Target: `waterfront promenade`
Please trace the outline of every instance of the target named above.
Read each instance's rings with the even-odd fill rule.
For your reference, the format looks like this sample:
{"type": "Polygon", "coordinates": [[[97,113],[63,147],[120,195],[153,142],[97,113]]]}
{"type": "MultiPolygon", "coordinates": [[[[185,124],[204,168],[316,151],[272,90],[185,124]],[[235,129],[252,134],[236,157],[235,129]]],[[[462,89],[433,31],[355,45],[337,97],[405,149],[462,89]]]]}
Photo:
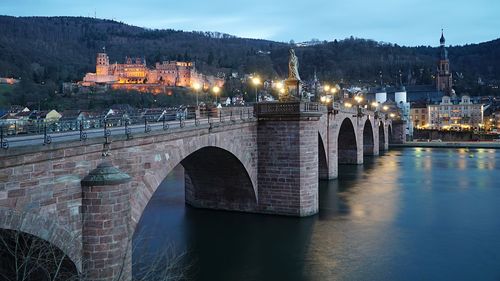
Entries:
{"type": "Polygon", "coordinates": [[[492,141],[489,142],[486,141],[482,142],[407,142],[403,144],[390,144],[391,147],[419,147],[440,148],[487,148],[500,149],[500,142],[492,141]]]}

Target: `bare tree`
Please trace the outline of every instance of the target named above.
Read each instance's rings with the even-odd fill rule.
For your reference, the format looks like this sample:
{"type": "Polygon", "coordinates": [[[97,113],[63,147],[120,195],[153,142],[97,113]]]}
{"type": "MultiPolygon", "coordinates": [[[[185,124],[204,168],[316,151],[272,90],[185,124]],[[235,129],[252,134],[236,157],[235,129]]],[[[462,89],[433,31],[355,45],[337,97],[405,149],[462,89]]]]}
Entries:
{"type": "MultiPolygon", "coordinates": [[[[0,280],[11,281],[74,281],[86,280],[86,276],[78,271],[72,260],[60,249],[49,242],[20,230],[22,222],[26,212],[21,213],[20,225],[15,230],[0,229],[0,280]]],[[[163,247],[158,247],[154,250],[147,250],[137,254],[132,266],[135,270],[132,281],[175,281],[184,279],[189,266],[184,262],[187,256],[185,252],[178,253],[172,244],[167,244],[163,247]]],[[[131,251],[127,248],[125,252],[129,254],[149,239],[143,233],[136,235],[135,249],[131,251]]],[[[128,261],[131,257],[124,256],[121,271],[114,281],[121,281],[128,261]]],[[[131,247],[132,239],[131,234],[126,247],[131,247]]],[[[82,260],[82,265],[89,261],[82,260]]]]}

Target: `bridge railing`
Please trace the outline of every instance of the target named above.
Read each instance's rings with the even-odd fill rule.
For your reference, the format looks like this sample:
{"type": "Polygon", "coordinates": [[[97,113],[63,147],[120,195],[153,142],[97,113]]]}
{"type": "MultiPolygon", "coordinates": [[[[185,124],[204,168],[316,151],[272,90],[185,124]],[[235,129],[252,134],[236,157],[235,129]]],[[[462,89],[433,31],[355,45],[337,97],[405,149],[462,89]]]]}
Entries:
{"type": "Polygon", "coordinates": [[[247,107],[222,110],[218,110],[215,115],[211,114],[201,117],[194,114],[189,114],[186,116],[179,116],[175,114],[163,114],[136,116],[129,116],[100,118],[91,118],[83,120],[59,121],[46,122],[42,121],[35,121],[17,122],[6,124],[0,124],[0,148],[7,149],[10,147],[16,147],[34,145],[45,145],[53,142],[76,141],[84,141],[90,138],[108,138],[112,136],[125,135],[128,140],[141,133],[147,134],[156,131],[163,131],[168,132],[173,129],[180,129],[207,126],[211,128],[215,125],[231,122],[251,120],[254,116],[252,108],[247,107]]]}
{"type": "Polygon", "coordinates": [[[259,103],[254,105],[254,111],[257,116],[262,115],[272,115],[276,114],[281,115],[304,113],[321,113],[327,111],[326,107],[318,103],[314,102],[269,102],[267,103],[259,103]]]}
{"type": "Polygon", "coordinates": [[[360,107],[357,105],[351,105],[347,106],[346,104],[338,103],[337,102],[332,104],[331,107],[334,111],[348,113],[356,114],[360,116],[367,115],[372,115],[377,118],[383,118],[387,119],[387,114],[384,113],[379,110],[370,110],[366,108],[362,107],[360,107]]]}

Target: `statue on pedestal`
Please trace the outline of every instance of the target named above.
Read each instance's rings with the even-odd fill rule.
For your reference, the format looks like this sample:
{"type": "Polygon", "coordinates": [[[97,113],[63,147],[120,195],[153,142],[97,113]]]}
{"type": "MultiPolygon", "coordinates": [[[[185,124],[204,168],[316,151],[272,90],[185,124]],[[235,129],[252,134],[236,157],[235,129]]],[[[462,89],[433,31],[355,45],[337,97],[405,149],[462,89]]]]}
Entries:
{"type": "Polygon", "coordinates": [[[300,76],[298,71],[299,65],[298,59],[295,53],[294,49],[290,49],[289,68],[289,75],[288,80],[292,80],[301,81],[300,76]]]}
{"type": "Polygon", "coordinates": [[[289,66],[289,73],[288,77],[285,81],[285,92],[279,96],[279,100],[283,102],[300,100],[300,95],[301,81],[298,69],[299,65],[298,59],[293,49],[290,49],[289,66]]]}

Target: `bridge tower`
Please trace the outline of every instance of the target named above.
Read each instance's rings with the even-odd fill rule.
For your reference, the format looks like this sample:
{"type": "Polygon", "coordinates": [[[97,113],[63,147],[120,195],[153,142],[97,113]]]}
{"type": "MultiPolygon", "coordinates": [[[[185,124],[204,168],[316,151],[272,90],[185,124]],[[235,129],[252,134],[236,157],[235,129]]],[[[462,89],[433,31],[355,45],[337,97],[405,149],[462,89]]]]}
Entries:
{"type": "Polygon", "coordinates": [[[319,106],[315,103],[293,102],[285,102],[281,103],[265,103],[257,104],[255,109],[258,120],[257,138],[258,156],[258,167],[259,205],[262,212],[274,214],[298,216],[308,216],[318,213],[318,125],[320,117],[323,113],[318,111],[318,108],[311,109],[307,106],[319,106]]]}
{"type": "Polygon", "coordinates": [[[123,281],[128,281],[132,279],[131,267],[132,263],[131,254],[132,253],[130,227],[131,216],[129,184],[131,177],[117,169],[107,162],[102,162],[81,181],[82,191],[82,245],[83,251],[82,256],[83,278],[87,281],[106,281],[110,280],[123,281]]]}

